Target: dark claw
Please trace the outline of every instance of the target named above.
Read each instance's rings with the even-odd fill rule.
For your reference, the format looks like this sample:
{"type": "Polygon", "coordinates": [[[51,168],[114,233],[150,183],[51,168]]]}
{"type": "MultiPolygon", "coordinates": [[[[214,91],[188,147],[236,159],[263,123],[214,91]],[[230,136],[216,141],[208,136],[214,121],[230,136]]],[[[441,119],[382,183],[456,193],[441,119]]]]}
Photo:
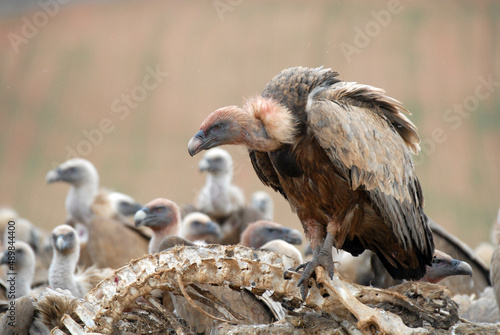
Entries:
{"type": "MultiPolygon", "coordinates": [[[[313,260],[307,263],[301,265],[296,269],[304,268],[303,273],[298,283],[303,301],[306,298],[308,290],[309,279],[315,274],[315,268],[318,266],[323,266],[330,276],[330,278],[333,278],[334,270],[334,264],[331,252],[325,251],[327,250],[323,249],[317,254],[318,255],[313,257],[313,260]]],[[[331,251],[331,248],[327,249],[331,251]]]]}
{"type": "Polygon", "coordinates": [[[305,262],[307,263],[300,264],[295,270],[295,272],[299,272],[299,270],[303,269],[301,268],[306,268],[307,266],[310,262],[305,262]]]}

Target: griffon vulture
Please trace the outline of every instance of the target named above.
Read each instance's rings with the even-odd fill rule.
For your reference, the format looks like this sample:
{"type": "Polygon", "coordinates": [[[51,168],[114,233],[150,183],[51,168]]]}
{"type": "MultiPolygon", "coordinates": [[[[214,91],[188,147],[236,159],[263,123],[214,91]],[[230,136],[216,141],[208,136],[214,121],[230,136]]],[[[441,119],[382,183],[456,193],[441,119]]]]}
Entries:
{"type": "Polygon", "coordinates": [[[181,225],[179,235],[184,238],[190,241],[202,241],[209,244],[214,244],[218,243],[221,237],[221,229],[219,225],[211,220],[209,216],[203,213],[199,212],[193,212],[183,217],[181,225]]]}
{"type": "MultiPolygon", "coordinates": [[[[180,210],[176,204],[169,200],[160,198],[153,200],[135,214],[135,221],[136,225],[142,225],[150,227],[153,231],[153,235],[149,247],[150,253],[155,253],[177,245],[194,245],[178,235],[181,230],[180,210]]],[[[225,304],[229,306],[245,318],[244,323],[253,324],[270,323],[272,320],[268,308],[259,301],[250,293],[246,291],[239,292],[231,289],[215,287],[208,285],[197,285],[203,290],[207,291],[225,304]]],[[[175,313],[181,318],[186,320],[188,324],[192,326],[194,331],[201,333],[211,328],[213,320],[197,311],[182,297],[177,296],[173,294],[163,295],[163,305],[175,307],[175,313]]],[[[206,306],[201,307],[207,312],[218,317],[223,317],[218,311],[206,306]]],[[[213,224],[210,220],[208,224],[213,224]]]]}
{"type": "Polygon", "coordinates": [[[207,172],[207,176],[206,183],[199,193],[197,199],[196,205],[198,209],[212,217],[222,220],[238,210],[244,206],[244,197],[242,192],[239,188],[232,184],[233,170],[233,163],[231,155],[225,150],[217,148],[208,151],[199,163],[199,170],[203,172],[207,172]]]}
{"type": "Polygon", "coordinates": [[[67,223],[74,226],[78,223],[84,224],[88,232],[88,241],[85,248],[81,250],[82,255],[81,260],[88,260],[79,264],[87,267],[94,264],[100,268],[117,268],[123,266],[131,260],[142,256],[147,253],[148,248],[149,236],[126,222],[122,213],[117,212],[116,198],[110,196],[111,192],[104,190],[99,190],[99,176],[93,164],[84,159],[74,158],[63,163],[57,168],[48,172],[46,179],[48,183],[62,181],[71,184],[66,200],[66,208],[68,215],[67,223]]]}
{"type": "Polygon", "coordinates": [[[75,297],[83,297],[100,281],[110,274],[111,270],[99,270],[93,266],[82,272],[75,273],[80,253],[80,245],[78,235],[75,229],[68,225],[61,225],[54,228],[51,237],[53,252],[53,258],[49,270],[49,284],[54,289],[58,288],[70,291],[75,297]]]}
{"type": "Polygon", "coordinates": [[[21,297],[29,295],[32,291],[31,287],[35,273],[36,259],[33,251],[29,244],[21,241],[16,241],[14,245],[14,249],[4,251],[0,260],[0,264],[5,265],[4,269],[4,273],[6,277],[6,297],[9,301],[17,299],[21,297]],[[14,290],[10,289],[13,284],[14,290]]]}
{"type": "Polygon", "coordinates": [[[283,195],[297,214],[302,224],[313,251],[313,258],[305,268],[299,284],[305,297],[308,281],[317,266],[322,266],[331,277],[335,268],[331,251],[333,246],[357,255],[368,249],[376,253],[393,278],[418,280],[424,276],[427,265],[431,265],[434,249],[431,231],[423,207],[423,196],[420,184],[414,170],[411,154],[420,150],[416,128],[404,114],[405,108],[379,88],[338,79],[338,73],[329,69],[296,67],[283,70],[267,84],[262,94],[248,100],[242,107],[234,106],[222,107],[208,116],[187,145],[190,155],[225,144],[243,145],[247,147],[252,164],[261,181],[283,195]]]}
{"type": "Polygon", "coordinates": [[[278,223],[265,220],[260,220],[248,225],[241,235],[241,244],[244,246],[258,249],[268,242],[273,240],[280,239],[294,245],[298,245],[302,244],[302,236],[300,232],[295,229],[285,227],[278,223]]]}
{"type": "Polygon", "coordinates": [[[201,243],[217,241],[220,236],[220,227],[215,223],[211,221],[209,217],[202,213],[190,213],[182,221],[179,207],[172,201],[162,198],[157,198],[147,204],[135,214],[135,223],[137,227],[144,226],[149,227],[153,232],[149,245],[149,253],[155,253],[165,249],[161,245],[165,238],[172,236],[178,236],[193,242],[201,243]]]}
{"type": "Polygon", "coordinates": [[[475,294],[478,296],[486,287],[491,286],[489,270],[487,266],[474,252],[467,244],[448,232],[438,224],[432,220],[428,220],[432,231],[435,247],[435,248],[440,250],[451,256],[451,257],[468,263],[472,268],[472,277],[462,276],[456,276],[447,278],[440,282],[440,284],[450,287],[455,294],[475,294]]]}

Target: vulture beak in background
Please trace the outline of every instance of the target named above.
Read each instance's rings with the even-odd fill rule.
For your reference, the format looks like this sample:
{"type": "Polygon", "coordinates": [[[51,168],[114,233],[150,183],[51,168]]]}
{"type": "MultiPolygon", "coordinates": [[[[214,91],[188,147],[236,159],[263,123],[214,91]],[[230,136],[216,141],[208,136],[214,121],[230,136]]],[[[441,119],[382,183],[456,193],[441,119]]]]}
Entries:
{"type": "Polygon", "coordinates": [[[210,164],[207,159],[202,159],[199,163],[198,167],[199,167],[200,172],[207,171],[210,169],[210,164]]]}
{"type": "Polygon", "coordinates": [[[143,206],[141,204],[137,203],[132,203],[125,201],[121,201],[118,206],[119,206],[119,212],[124,215],[127,216],[135,214],[137,211],[141,210],[143,206]]]}
{"type": "Polygon", "coordinates": [[[287,228],[283,228],[283,233],[284,235],[282,239],[287,242],[293,245],[301,245],[302,243],[302,236],[298,230],[294,229],[287,228]]]}
{"type": "Polygon", "coordinates": [[[55,168],[57,169],[50,170],[47,174],[46,176],[46,180],[47,184],[53,183],[54,182],[61,181],[61,172],[59,168],[55,168]]]}
{"type": "Polygon", "coordinates": [[[65,239],[63,235],[59,235],[61,236],[58,236],[55,244],[57,248],[60,252],[62,252],[70,247],[69,243],[65,239]]]}
{"type": "Polygon", "coordinates": [[[220,226],[217,223],[210,221],[203,225],[203,230],[199,232],[201,236],[202,235],[206,235],[204,234],[211,235],[220,236],[221,234],[221,230],[220,226]]]}
{"type": "Polygon", "coordinates": [[[145,207],[136,212],[134,218],[136,227],[143,226],[152,227],[160,227],[169,225],[171,222],[173,214],[172,210],[168,207],[164,206],[156,206],[151,208],[145,207]]]}
{"type": "Polygon", "coordinates": [[[134,219],[136,228],[137,227],[146,225],[146,220],[148,216],[149,212],[149,210],[146,206],[135,212],[134,219]]]}
{"type": "Polygon", "coordinates": [[[191,139],[188,144],[188,151],[191,156],[193,156],[205,149],[207,142],[208,144],[207,139],[203,131],[204,130],[201,130],[195,134],[191,139]]]}

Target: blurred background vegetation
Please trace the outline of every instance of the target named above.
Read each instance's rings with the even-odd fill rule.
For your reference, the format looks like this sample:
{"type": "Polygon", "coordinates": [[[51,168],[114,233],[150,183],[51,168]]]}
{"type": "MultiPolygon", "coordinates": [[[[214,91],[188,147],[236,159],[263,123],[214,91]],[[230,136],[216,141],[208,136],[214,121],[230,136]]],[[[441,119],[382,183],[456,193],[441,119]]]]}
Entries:
{"type": "MultiPolygon", "coordinates": [[[[381,87],[410,110],[423,142],[423,151],[415,159],[417,172],[423,187],[428,215],[473,247],[483,240],[489,240],[490,229],[499,208],[500,161],[500,2],[496,1],[253,1],[244,0],[186,1],[144,0],[130,1],[74,1],[64,0],[18,1],[10,0],[0,6],[0,206],[12,206],[23,216],[47,230],[62,223],[66,216],[63,203],[69,186],[61,184],[45,185],[45,174],[73,151],[94,163],[100,173],[102,186],[129,194],[143,204],[157,197],[168,197],[181,205],[192,203],[205,178],[196,168],[200,157],[191,158],[187,152],[187,143],[207,115],[220,106],[243,103],[244,98],[260,93],[267,82],[282,69],[297,65],[330,67],[340,72],[342,79],[381,87]],[[154,81],[148,77],[154,71],[164,73],[154,81]],[[144,89],[145,77],[150,85],[144,89]]],[[[227,146],[235,161],[235,183],[243,189],[249,200],[251,192],[265,188],[255,175],[245,150],[227,146]]],[[[274,194],[277,222],[297,228],[301,225],[281,196],[274,194]]]]}

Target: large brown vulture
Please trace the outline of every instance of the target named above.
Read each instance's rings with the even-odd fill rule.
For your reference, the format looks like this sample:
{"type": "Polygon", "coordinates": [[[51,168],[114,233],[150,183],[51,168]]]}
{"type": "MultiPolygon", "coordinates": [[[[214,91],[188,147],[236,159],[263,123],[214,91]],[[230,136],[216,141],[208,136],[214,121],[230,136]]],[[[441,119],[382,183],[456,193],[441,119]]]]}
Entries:
{"type": "Polygon", "coordinates": [[[416,128],[402,112],[407,112],[399,102],[387,96],[382,89],[352,82],[344,82],[337,78],[338,74],[330,69],[297,67],[283,70],[268,83],[261,95],[248,100],[243,107],[233,106],[222,107],[208,116],[187,146],[190,155],[224,144],[245,145],[248,149],[253,166],[261,181],[283,195],[297,213],[313,250],[313,258],[305,268],[300,283],[305,293],[308,280],[317,266],[323,266],[329,275],[333,275],[332,245],[356,255],[367,249],[375,252],[389,272],[396,279],[420,279],[425,275],[426,265],[431,265],[434,247],[427,217],[423,210],[423,194],[412,163],[411,152],[417,153],[420,148],[416,128]]]}

